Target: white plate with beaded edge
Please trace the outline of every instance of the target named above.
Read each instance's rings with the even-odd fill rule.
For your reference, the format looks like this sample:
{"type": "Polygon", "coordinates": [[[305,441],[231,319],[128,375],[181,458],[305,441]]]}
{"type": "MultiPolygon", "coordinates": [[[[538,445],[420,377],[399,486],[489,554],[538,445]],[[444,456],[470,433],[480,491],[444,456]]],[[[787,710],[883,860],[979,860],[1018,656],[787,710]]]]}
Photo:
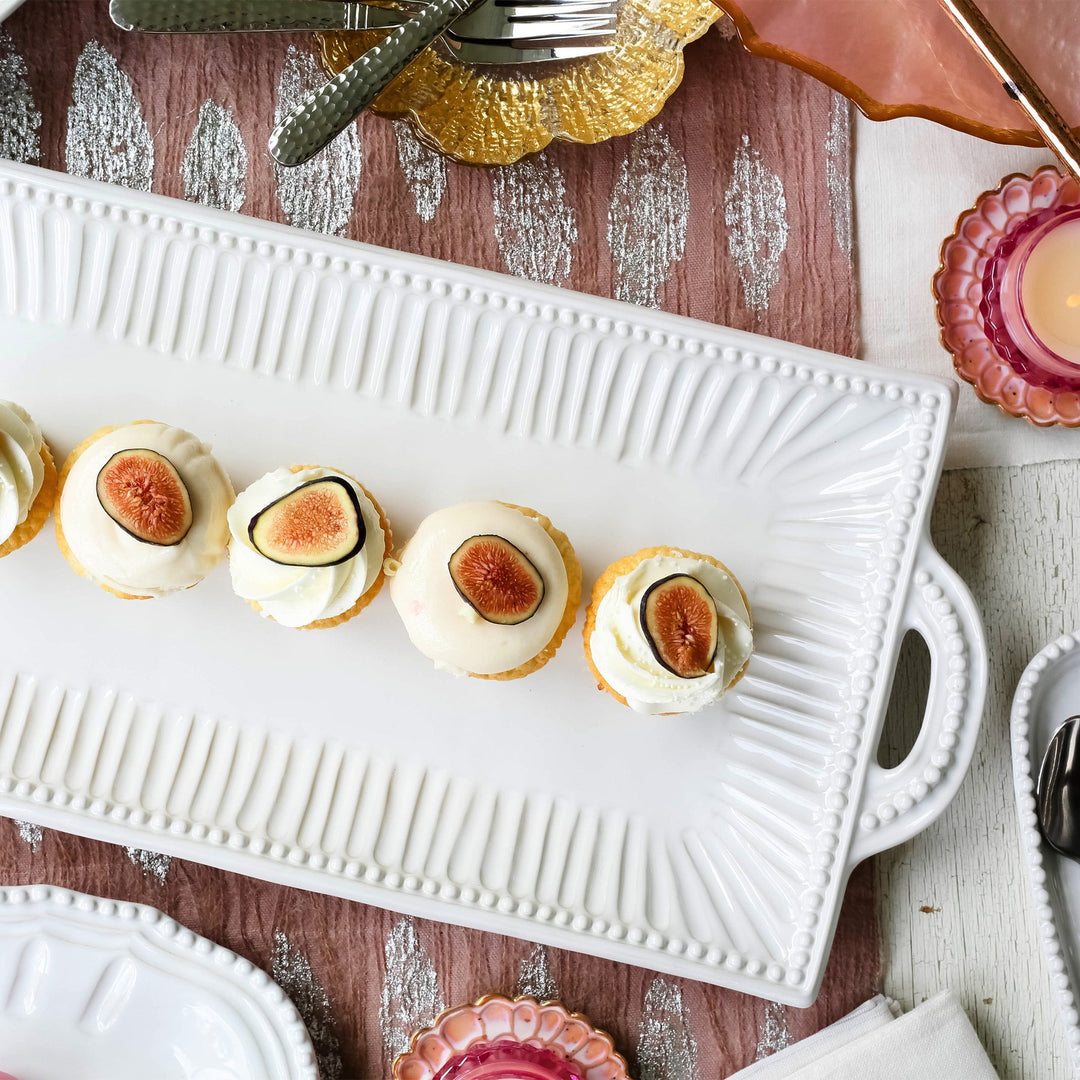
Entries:
{"type": "Polygon", "coordinates": [[[267,974],[231,951],[191,932],[161,912],[147,906],[113,901],[49,886],[0,888],[0,1070],[23,1080],[62,1080],[74,1076],[95,1080],[318,1080],[318,1071],[308,1033],[293,1004],[267,974]]]}
{"type": "Polygon", "coordinates": [[[1038,824],[1035,795],[1039,769],[1052,736],[1066,719],[1080,712],[1080,630],[1062,636],[1042,649],[1027,666],[1017,686],[1011,710],[1011,734],[1015,789],[1022,849],[1048,970],[1057,994],[1074,1073],[1080,1077],[1080,1011],[1076,994],[1080,981],[1080,863],[1056,852],[1043,840],[1038,824]]]}
{"type": "Polygon", "coordinates": [[[47,533],[0,563],[0,591],[10,616],[0,621],[0,813],[426,917],[587,952],[804,1006],[817,995],[850,870],[861,860],[922,830],[953,798],[969,762],[981,716],[987,661],[979,617],[962,582],[933,549],[926,530],[955,402],[955,384],[673,316],[19,165],[0,163],[0,332],[4,394],[31,409],[61,457],[97,427],[152,416],[189,429],[210,443],[240,489],[276,465],[321,462],[357,475],[385,507],[400,542],[436,507],[491,497],[538,508],[570,536],[583,563],[586,594],[607,563],[643,547],[666,543],[717,555],[741,578],[756,618],[756,649],[744,679],[716,706],[679,719],[638,716],[595,688],[576,627],[551,662],[528,678],[504,683],[448,677],[413,650],[386,594],[344,627],[300,634],[259,618],[233,594],[223,565],[196,588],[158,602],[120,602],[72,573],[47,533]],[[901,638],[910,628],[926,637],[934,668],[923,728],[909,759],[887,772],[875,760],[901,638]]]}

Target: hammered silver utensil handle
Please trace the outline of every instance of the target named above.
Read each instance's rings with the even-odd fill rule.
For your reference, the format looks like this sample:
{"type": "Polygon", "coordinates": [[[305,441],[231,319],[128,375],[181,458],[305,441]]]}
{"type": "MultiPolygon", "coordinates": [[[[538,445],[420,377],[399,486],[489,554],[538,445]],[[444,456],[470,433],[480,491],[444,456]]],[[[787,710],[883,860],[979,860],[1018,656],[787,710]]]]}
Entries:
{"type": "Polygon", "coordinates": [[[200,33],[290,30],[327,30],[364,27],[351,27],[350,16],[356,16],[342,0],[210,0],[110,0],[110,15],[113,22],[123,29],[154,33],[200,33]]]}
{"type": "Polygon", "coordinates": [[[434,0],[431,4],[399,27],[328,82],[286,117],[271,134],[268,146],[271,156],[283,166],[302,165],[349,125],[410,62],[455,20],[473,5],[474,0],[434,0]]]}

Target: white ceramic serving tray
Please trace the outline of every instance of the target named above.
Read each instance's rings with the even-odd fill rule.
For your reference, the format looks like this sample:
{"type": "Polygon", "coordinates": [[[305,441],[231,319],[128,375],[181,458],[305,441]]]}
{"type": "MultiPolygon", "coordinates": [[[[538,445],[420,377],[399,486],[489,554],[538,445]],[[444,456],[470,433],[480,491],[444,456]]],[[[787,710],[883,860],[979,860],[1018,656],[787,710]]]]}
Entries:
{"type": "Polygon", "coordinates": [[[1076,994],[1080,981],[1080,863],[1059,854],[1043,841],[1038,825],[1035,796],[1039,770],[1052,736],[1065,720],[1080,712],[1080,630],[1051,642],[1032,659],[1022,676],[1014,696],[1011,715],[1011,733],[1015,789],[1022,848],[1048,968],[1057,993],[1074,1073],[1080,1077],[1080,1016],[1076,994]]]}
{"type": "Polygon", "coordinates": [[[0,889],[0,1071],[29,1080],[149,1080],[319,1080],[314,1051],[301,1018],[283,991],[260,969],[228,950],[200,937],[153,908],[108,900],[37,884],[26,888],[0,889]]]}
{"type": "Polygon", "coordinates": [[[926,525],[954,403],[950,385],[684,319],[14,165],[0,165],[0,324],[3,394],[28,406],[61,456],[98,426],[152,416],[191,429],[210,442],[239,488],[280,464],[325,463],[358,475],[384,505],[401,541],[428,511],[465,499],[498,498],[542,509],[577,545],[587,588],[608,562],[648,544],[680,545],[721,556],[746,585],[756,620],[756,651],[746,676],[721,705],[689,717],[639,717],[594,687],[575,628],[552,663],[526,680],[496,683],[441,674],[411,647],[386,594],[344,628],[299,633],[261,619],[232,593],[224,564],[198,587],[165,601],[122,602],[75,576],[47,533],[0,565],[0,812],[107,840],[154,849],[294,885],[726,985],[803,1006],[817,994],[848,873],[858,861],[919,831],[947,805],[967,768],[979,721],[987,665],[979,621],[965,588],[929,545],[926,525]],[[925,724],[911,757],[889,773],[876,766],[876,749],[901,635],[912,626],[926,637],[935,664],[925,724]]]}

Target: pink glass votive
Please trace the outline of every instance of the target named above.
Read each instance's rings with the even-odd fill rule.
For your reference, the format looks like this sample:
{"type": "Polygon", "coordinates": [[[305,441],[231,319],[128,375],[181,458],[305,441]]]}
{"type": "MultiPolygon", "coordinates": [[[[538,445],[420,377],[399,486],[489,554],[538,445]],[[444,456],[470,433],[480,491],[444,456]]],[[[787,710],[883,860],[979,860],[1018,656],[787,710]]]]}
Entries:
{"type": "Polygon", "coordinates": [[[436,1080],[549,1080],[584,1080],[582,1067],[547,1049],[509,1040],[480,1044],[450,1060],[436,1074],[436,1080]]]}
{"type": "Polygon", "coordinates": [[[980,312],[988,339],[1015,371],[1031,383],[1051,389],[1080,390],[1080,205],[1050,207],[1031,215],[1004,238],[986,264],[980,312]]]}

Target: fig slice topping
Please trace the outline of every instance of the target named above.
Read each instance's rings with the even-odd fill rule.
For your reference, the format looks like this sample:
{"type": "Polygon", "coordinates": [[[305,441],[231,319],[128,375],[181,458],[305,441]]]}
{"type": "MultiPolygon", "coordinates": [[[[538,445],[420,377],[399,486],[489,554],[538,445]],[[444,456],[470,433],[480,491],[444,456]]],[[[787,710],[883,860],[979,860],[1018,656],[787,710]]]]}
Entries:
{"type": "Polygon", "coordinates": [[[191,527],[193,518],[190,497],[186,486],[175,467],[165,456],[146,448],[131,448],[114,453],[99,471],[96,482],[97,498],[108,516],[130,535],[141,542],[162,546],[174,546],[182,541],[191,527]]]}
{"type": "Polygon", "coordinates": [[[305,482],[262,509],[249,521],[248,534],[254,548],[271,561],[282,565],[317,567],[333,566],[353,558],[362,548],[366,539],[366,529],[356,492],[344,478],[329,476],[305,482]]]}
{"type": "Polygon", "coordinates": [[[682,679],[700,678],[711,672],[718,641],[718,617],[715,602],[706,587],[694,577],[684,574],[674,574],[653,583],[643,595],[640,606],[640,621],[646,639],[657,661],[666,669],[682,679]]]}
{"type": "Polygon", "coordinates": [[[459,594],[485,621],[506,625],[514,625],[526,621],[537,611],[544,597],[545,587],[539,571],[522,551],[509,541],[497,534],[474,535],[463,542],[449,558],[448,567],[451,578],[459,594]]]}

